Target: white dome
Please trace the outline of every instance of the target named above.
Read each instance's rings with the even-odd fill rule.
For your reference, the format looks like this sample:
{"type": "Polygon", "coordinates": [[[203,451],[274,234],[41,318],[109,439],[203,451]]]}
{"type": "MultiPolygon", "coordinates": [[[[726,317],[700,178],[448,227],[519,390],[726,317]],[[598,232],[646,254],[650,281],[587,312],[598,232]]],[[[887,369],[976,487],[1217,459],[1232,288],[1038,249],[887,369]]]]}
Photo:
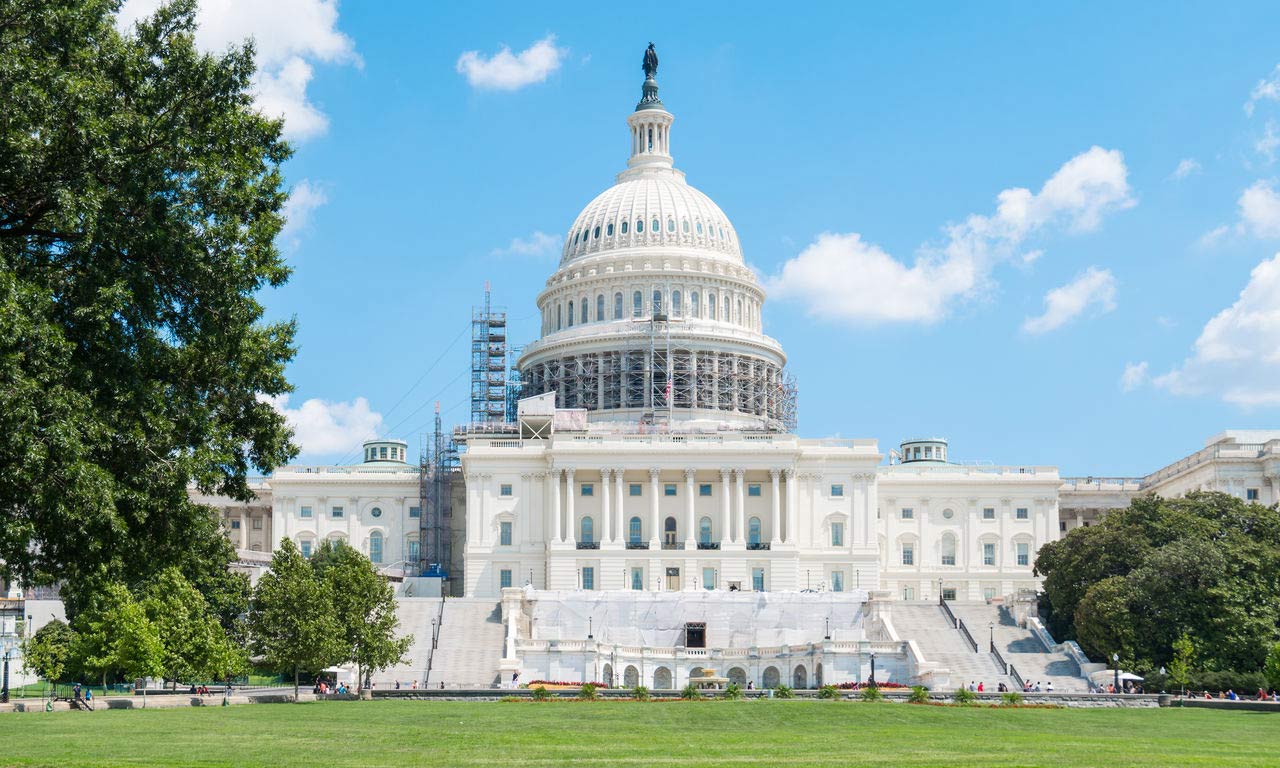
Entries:
{"type": "Polygon", "coordinates": [[[621,174],[624,178],[591,201],[578,216],[565,237],[561,266],[589,255],[617,249],[646,247],[687,248],[705,252],[742,264],[743,259],[733,227],[721,209],[705,194],[686,183],[679,172],[668,170],[664,172],[651,170],[638,174],[621,174]]]}

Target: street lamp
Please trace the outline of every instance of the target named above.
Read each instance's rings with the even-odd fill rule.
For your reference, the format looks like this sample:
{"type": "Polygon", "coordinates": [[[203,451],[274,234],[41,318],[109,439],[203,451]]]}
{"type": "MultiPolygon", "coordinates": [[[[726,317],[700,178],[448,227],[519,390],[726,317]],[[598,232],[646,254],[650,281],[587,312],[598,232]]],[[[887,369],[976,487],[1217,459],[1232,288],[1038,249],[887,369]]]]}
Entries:
{"type": "Polygon", "coordinates": [[[587,638],[589,640],[593,639],[593,616],[589,616],[589,630],[587,638]]]}
{"type": "Polygon", "coordinates": [[[12,651],[12,640],[5,637],[3,651],[3,681],[0,687],[0,703],[8,703],[10,694],[9,689],[9,673],[10,659],[12,651]]]}
{"type": "Polygon", "coordinates": [[[824,624],[825,628],[824,635],[824,640],[831,640],[830,635],[829,624],[830,620],[829,616],[824,618],[824,624]]]}
{"type": "Polygon", "coordinates": [[[431,621],[432,629],[432,649],[434,650],[437,646],[438,635],[436,629],[437,621],[437,617],[432,617],[431,621]]]}
{"type": "Polygon", "coordinates": [[[875,652],[870,652],[870,674],[869,683],[872,687],[876,687],[875,674],[875,666],[876,656],[875,652]]]}
{"type": "Polygon", "coordinates": [[[1122,691],[1120,680],[1119,657],[1118,653],[1113,653],[1112,658],[1114,665],[1114,683],[1115,693],[1118,694],[1122,691]]]}
{"type": "Polygon", "coordinates": [[[995,651],[994,638],[994,624],[993,622],[989,624],[990,634],[990,651],[993,652],[995,651]]]}
{"type": "MultiPolygon", "coordinates": [[[[1162,689],[1167,688],[1166,677],[1166,670],[1164,666],[1160,666],[1159,673],[1161,676],[1162,689]]],[[[1162,693],[1166,693],[1166,690],[1162,690],[1162,693]]]]}

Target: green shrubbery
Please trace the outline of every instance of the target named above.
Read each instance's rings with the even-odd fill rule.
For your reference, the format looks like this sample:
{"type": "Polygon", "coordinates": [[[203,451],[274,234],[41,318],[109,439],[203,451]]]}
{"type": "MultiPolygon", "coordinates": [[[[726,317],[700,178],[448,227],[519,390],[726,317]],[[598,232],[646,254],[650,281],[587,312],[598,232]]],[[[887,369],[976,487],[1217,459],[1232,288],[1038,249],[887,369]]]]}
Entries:
{"type": "Polygon", "coordinates": [[[971,705],[976,703],[978,697],[975,692],[968,690],[967,688],[961,687],[955,691],[953,698],[957,704],[966,705],[971,705]]]}
{"type": "Polygon", "coordinates": [[[922,686],[913,686],[908,697],[908,703],[923,704],[929,702],[928,690],[922,686]]]}
{"type": "Polygon", "coordinates": [[[884,700],[883,694],[878,686],[871,685],[861,689],[860,693],[860,697],[863,702],[876,702],[884,700]]]}
{"type": "Polygon", "coordinates": [[[1003,693],[1002,698],[1002,704],[1005,706],[1012,706],[1014,707],[1022,705],[1024,700],[1021,693],[1014,691],[1003,693]]]}
{"type": "Polygon", "coordinates": [[[790,699],[794,698],[794,692],[791,687],[784,685],[778,685],[774,690],[775,697],[781,699],[790,699]]]}
{"type": "Polygon", "coordinates": [[[685,686],[681,693],[681,698],[687,700],[699,700],[703,698],[702,692],[694,684],[690,683],[685,686]]]}
{"type": "Polygon", "coordinates": [[[735,683],[730,683],[726,688],[724,692],[724,699],[737,700],[744,698],[745,695],[740,686],[735,683]]]}
{"type": "Polygon", "coordinates": [[[597,685],[593,683],[585,683],[580,689],[577,696],[578,700],[593,701],[598,698],[597,685]]]}
{"type": "Polygon", "coordinates": [[[536,701],[546,701],[551,699],[551,695],[547,688],[544,686],[539,685],[532,689],[532,698],[536,701]]]}
{"type": "Polygon", "coordinates": [[[824,685],[819,688],[817,696],[819,699],[832,700],[838,699],[840,695],[835,685],[824,685]]]}
{"type": "Polygon", "coordinates": [[[644,686],[638,686],[632,690],[632,698],[638,701],[650,701],[650,692],[648,688],[644,686]]]}

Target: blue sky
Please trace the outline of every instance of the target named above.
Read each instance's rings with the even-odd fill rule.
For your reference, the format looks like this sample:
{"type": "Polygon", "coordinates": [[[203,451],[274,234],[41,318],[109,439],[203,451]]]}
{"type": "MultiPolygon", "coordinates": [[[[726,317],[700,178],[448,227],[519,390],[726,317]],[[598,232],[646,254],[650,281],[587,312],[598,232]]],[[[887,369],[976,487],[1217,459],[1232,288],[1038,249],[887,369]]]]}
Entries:
{"type": "MultiPolygon", "coordinates": [[[[348,446],[364,432],[388,432],[417,444],[438,398],[449,423],[467,418],[466,325],[487,281],[511,315],[514,340],[533,340],[537,330],[534,298],[559,257],[536,233],[558,238],[627,160],[626,116],[639,98],[643,47],[657,43],[662,99],[676,119],[671,140],[676,164],[734,220],[747,259],[771,290],[764,326],[783,343],[800,386],[800,432],[806,436],[876,437],[884,449],[922,433],[948,436],[956,458],[1060,466],[1064,474],[1143,474],[1186,454],[1220,429],[1280,427],[1280,184],[1279,7],[1272,3],[879,5],[668,4],[666,14],[592,4],[353,2],[280,0],[274,12],[230,0],[202,15],[202,42],[214,48],[249,33],[260,41],[262,105],[284,113],[298,151],[286,170],[298,196],[282,244],[296,274],[287,286],[263,295],[272,317],[298,317],[300,352],[288,371],[297,391],[282,405],[298,423],[307,461],[354,460],[348,446]]],[[[130,0],[125,13],[144,11],[150,0],[130,0]]]]}

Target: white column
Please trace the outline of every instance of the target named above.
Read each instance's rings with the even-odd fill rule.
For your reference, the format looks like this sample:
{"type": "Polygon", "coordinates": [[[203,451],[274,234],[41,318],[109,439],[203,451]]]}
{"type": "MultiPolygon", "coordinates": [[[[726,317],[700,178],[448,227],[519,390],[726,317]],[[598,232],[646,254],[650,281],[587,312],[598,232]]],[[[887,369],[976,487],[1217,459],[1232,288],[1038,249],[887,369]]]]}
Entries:
{"type": "Polygon", "coordinates": [[[776,546],[781,543],[780,530],[781,525],[779,480],[780,470],[775,468],[770,470],[771,488],[771,500],[770,535],[771,547],[776,546]]]}
{"type": "Polygon", "coordinates": [[[561,510],[561,469],[552,469],[548,474],[548,480],[551,490],[551,502],[548,510],[551,517],[551,523],[552,543],[562,543],[563,537],[561,510]]]}
{"type": "Polygon", "coordinates": [[[721,468],[720,473],[721,479],[720,530],[719,537],[722,547],[731,542],[730,529],[731,524],[730,517],[730,500],[731,496],[730,475],[730,470],[721,468]]]}
{"type": "Polygon", "coordinates": [[[613,528],[611,524],[611,510],[610,497],[611,493],[610,482],[610,470],[606,469],[601,469],[601,489],[602,493],[601,506],[602,528],[601,543],[608,544],[613,542],[613,528]]]}
{"type": "Polygon", "coordinates": [[[660,549],[660,543],[661,529],[659,515],[659,470],[652,467],[649,471],[650,483],[650,506],[651,528],[650,538],[651,550],[660,549]]]}
{"type": "Polygon", "coordinates": [[[570,467],[565,469],[566,477],[566,521],[565,542],[571,545],[576,545],[576,534],[575,497],[574,468],[570,467]]]}
{"type": "Polygon", "coordinates": [[[696,550],[695,527],[695,471],[691,469],[684,470],[686,497],[685,509],[686,527],[685,545],[687,550],[696,550]]]}
{"type": "Polygon", "coordinates": [[[617,531],[617,538],[621,540],[625,543],[629,540],[629,524],[625,513],[623,471],[621,468],[614,468],[613,473],[615,485],[615,499],[616,513],[618,522],[617,531]]]}
{"type": "Polygon", "coordinates": [[[786,502],[786,543],[793,545],[798,544],[798,527],[796,481],[796,470],[792,468],[784,471],[786,502]]]}
{"type": "Polygon", "coordinates": [[[736,469],[735,504],[734,517],[735,519],[734,544],[745,544],[745,504],[744,479],[745,471],[736,469]]]}

